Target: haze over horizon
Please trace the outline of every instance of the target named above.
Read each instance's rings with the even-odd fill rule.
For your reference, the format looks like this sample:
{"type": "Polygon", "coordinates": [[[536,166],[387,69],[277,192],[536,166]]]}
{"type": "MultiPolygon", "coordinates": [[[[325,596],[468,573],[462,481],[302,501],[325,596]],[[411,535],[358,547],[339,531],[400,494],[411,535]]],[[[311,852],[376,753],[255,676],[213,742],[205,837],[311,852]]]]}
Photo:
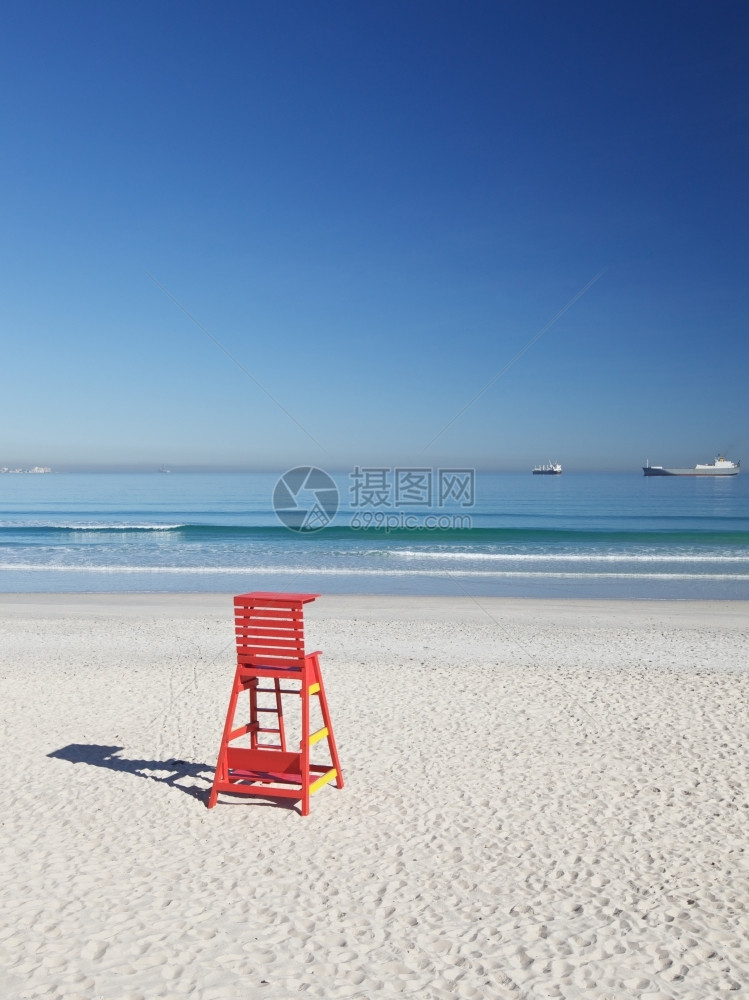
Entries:
{"type": "Polygon", "coordinates": [[[6,141],[2,172],[5,205],[0,316],[4,346],[0,466],[284,469],[307,463],[338,471],[361,465],[469,466],[520,471],[551,459],[568,469],[637,470],[646,462],[688,467],[722,453],[736,461],[749,452],[747,244],[747,6],[739,3],[636,3],[626,6],[433,2],[344,4],[159,3],[103,7],[87,0],[64,5],[33,1],[6,11],[0,71],[9,100],[0,114],[6,141]]]}
{"type": "MultiPolygon", "coordinates": [[[[270,464],[265,466],[192,464],[155,466],[151,463],[107,464],[86,464],[64,463],[46,470],[54,475],[103,474],[158,474],[164,472],[172,474],[225,474],[269,475],[276,478],[289,469],[270,464]]],[[[350,476],[356,468],[416,468],[416,463],[371,462],[367,463],[333,464],[318,460],[310,465],[322,469],[335,476],[350,476]]],[[[647,462],[651,465],[660,465],[664,463],[647,460],[626,468],[611,465],[597,466],[571,463],[562,466],[565,473],[601,473],[614,474],[641,473],[642,466],[647,462]]],[[[496,462],[495,465],[471,465],[478,475],[525,474],[533,470],[534,465],[502,465],[496,462]]],[[[421,462],[419,467],[435,470],[450,467],[456,464],[448,461],[432,462],[421,462]]],[[[34,474],[33,466],[27,463],[9,467],[8,471],[13,473],[34,474]]],[[[722,450],[714,455],[705,457],[706,463],[723,454],[722,450]]],[[[536,466],[547,464],[552,460],[548,458],[535,463],[536,466]]],[[[690,468],[697,464],[693,462],[681,467],[690,468]]],[[[302,464],[310,467],[309,462],[302,464]]],[[[669,468],[675,463],[668,463],[669,468]]]]}

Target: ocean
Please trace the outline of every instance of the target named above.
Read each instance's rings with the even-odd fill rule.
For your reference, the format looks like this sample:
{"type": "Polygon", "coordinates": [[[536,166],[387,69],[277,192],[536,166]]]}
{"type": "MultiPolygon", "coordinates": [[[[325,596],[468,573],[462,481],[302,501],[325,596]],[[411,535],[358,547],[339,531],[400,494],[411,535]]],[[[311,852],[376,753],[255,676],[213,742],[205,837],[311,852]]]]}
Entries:
{"type": "Polygon", "coordinates": [[[344,593],[649,599],[749,599],[749,475],[726,478],[646,478],[640,472],[600,474],[565,472],[560,476],[474,473],[469,470],[362,470],[308,479],[302,473],[278,486],[279,475],[267,473],[73,474],[0,474],[0,590],[4,592],[153,592],[281,590],[344,593]],[[297,528],[302,520],[319,530],[290,530],[281,519],[297,528]]]}

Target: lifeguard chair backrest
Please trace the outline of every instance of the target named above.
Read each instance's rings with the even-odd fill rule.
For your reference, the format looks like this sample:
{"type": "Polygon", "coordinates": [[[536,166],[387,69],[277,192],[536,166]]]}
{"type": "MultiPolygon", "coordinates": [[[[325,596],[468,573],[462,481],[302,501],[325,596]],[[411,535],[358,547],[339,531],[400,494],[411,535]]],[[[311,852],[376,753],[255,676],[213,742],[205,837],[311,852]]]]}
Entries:
{"type": "Polygon", "coordinates": [[[267,667],[277,669],[301,669],[305,656],[303,612],[303,604],[315,600],[318,594],[293,594],[253,592],[234,597],[235,625],[238,664],[250,667],[267,667]]]}

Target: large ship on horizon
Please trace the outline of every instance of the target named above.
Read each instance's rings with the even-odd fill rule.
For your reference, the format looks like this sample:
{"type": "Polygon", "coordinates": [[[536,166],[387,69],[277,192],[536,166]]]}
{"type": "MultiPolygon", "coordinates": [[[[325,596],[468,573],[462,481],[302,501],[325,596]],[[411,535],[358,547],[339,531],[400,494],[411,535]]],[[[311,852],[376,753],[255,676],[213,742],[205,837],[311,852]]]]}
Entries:
{"type": "Polygon", "coordinates": [[[652,466],[648,463],[643,468],[644,476],[730,476],[737,475],[740,470],[740,462],[735,463],[726,459],[722,455],[718,455],[712,463],[698,464],[692,468],[665,468],[661,466],[652,466]]]}

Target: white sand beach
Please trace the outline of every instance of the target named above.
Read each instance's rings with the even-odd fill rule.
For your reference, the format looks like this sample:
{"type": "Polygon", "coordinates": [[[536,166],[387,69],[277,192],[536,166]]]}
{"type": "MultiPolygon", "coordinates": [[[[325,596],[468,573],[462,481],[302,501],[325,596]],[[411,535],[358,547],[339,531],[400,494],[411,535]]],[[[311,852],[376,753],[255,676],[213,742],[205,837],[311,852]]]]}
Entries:
{"type": "Polygon", "coordinates": [[[223,796],[214,810],[205,809],[234,669],[231,595],[1,595],[0,706],[4,785],[0,871],[0,998],[58,1000],[281,1000],[303,996],[340,1000],[394,998],[704,998],[749,995],[749,697],[749,607],[743,602],[647,602],[361,597],[322,597],[306,611],[309,649],[319,649],[346,785],[319,790],[305,819],[294,806],[223,796]]]}

